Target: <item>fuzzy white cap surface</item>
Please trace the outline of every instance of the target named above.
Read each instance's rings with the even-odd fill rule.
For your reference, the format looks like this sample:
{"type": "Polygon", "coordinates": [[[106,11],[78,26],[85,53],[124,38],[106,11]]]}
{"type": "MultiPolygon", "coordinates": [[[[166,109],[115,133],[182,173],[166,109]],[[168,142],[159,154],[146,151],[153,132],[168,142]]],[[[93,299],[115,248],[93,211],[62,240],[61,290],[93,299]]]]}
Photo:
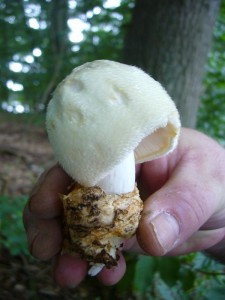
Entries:
{"type": "Polygon", "coordinates": [[[56,157],[67,173],[79,183],[85,186],[93,186],[104,177],[132,151],[134,151],[136,162],[142,162],[154,159],[167,154],[175,148],[180,130],[180,118],[174,103],[163,87],[146,73],[135,67],[107,60],[97,60],[83,65],[74,69],[71,74],[64,79],[55,90],[53,97],[48,106],[46,121],[48,135],[56,157]]]}

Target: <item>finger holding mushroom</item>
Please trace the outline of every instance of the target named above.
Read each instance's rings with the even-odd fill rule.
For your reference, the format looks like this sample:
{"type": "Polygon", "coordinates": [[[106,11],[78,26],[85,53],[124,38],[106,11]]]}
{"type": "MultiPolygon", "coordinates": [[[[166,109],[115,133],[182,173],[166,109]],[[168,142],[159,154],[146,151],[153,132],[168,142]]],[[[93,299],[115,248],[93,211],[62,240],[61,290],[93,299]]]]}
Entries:
{"type": "Polygon", "coordinates": [[[180,124],[179,115],[173,102],[167,93],[160,84],[138,68],[115,62],[104,60],[97,60],[83,65],[75,69],[56,89],[48,107],[46,121],[49,140],[53,147],[56,158],[68,174],[73,178],[76,183],[74,188],[69,194],[62,197],[64,208],[64,222],[65,236],[64,251],[78,253],[93,266],[88,272],[92,275],[96,275],[104,265],[109,268],[117,264],[118,257],[117,252],[124,239],[128,239],[136,233],[143,205],[135,184],[135,164],[151,160],[167,154],[176,147],[180,130],[180,124]]]}

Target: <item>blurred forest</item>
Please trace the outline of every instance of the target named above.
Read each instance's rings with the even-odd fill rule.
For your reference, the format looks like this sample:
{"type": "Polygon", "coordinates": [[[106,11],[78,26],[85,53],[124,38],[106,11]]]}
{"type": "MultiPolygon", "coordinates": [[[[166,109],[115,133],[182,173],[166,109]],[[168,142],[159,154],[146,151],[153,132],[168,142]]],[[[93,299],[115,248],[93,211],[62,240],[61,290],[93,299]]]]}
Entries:
{"type": "MultiPolygon", "coordinates": [[[[1,110],[18,113],[27,113],[44,111],[54,89],[59,82],[75,67],[87,61],[98,59],[110,59],[135,64],[144,69],[163,84],[177,104],[183,118],[184,113],[190,120],[196,114],[199,107],[197,125],[201,129],[217,138],[223,143],[225,123],[224,116],[225,109],[224,92],[224,74],[225,4],[222,0],[220,11],[215,24],[211,52],[207,51],[211,43],[210,35],[206,40],[199,35],[194,36],[193,31],[202,31],[202,37],[211,32],[212,23],[217,12],[215,7],[219,5],[219,0],[202,0],[197,2],[203,7],[208,8],[198,13],[199,7],[192,6],[197,1],[189,0],[183,1],[189,5],[183,9],[178,0],[164,9],[168,11],[169,7],[175,6],[171,11],[172,17],[175,21],[175,26],[169,26],[165,28],[154,30],[156,38],[153,34],[152,40],[147,41],[145,35],[137,34],[144,29],[133,26],[135,32],[132,33],[131,21],[135,4],[135,0],[104,0],[86,1],[78,0],[62,1],[58,0],[50,1],[45,0],[33,1],[10,1],[0,0],[0,71],[1,93],[0,98],[1,110]],[[182,12],[186,14],[189,10],[193,16],[196,9],[196,18],[207,15],[202,21],[203,25],[191,21],[187,22],[185,18],[190,19],[190,16],[184,16],[182,24],[178,19],[182,12]],[[174,39],[181,41],[176,47],[171,41],[172,36],[168,42],[160,36],[157,41],[158,30],[167,30],[164,36],[175,34],[174,39]],[[196,96],[193,92],[192,87],[202,82],[202,75],[198,71],[205,67],[206,74],[204,78],[203,93],[201,85],[196,96]],[[191,34],[184,33],[180,30],[170,32],[170,27],[179,27],[187,31],[184,27],[186,22],[191,34]],[[186,39],[190,45],[191,57],[186,57],[189,53],[183,51],[181,43],[185,44],[186,39]],[[208,63],[204,62],[203,48],[208,52],[208,63]],[[135,45],[140,44],[140,39],[143,46],[140,52],[136,51],[135,45]],[[188,66],[194,63],[198,68],[192,68],[187,75],[188,66]],[[193,102],[191,98],[198,97],[201,91],[201,102],[197,99],[193,102]],[[160,56],[161,48],[167,50],[160,56]],[[179,98],[186,97],[180,104],[179,98]],[[192,81],[184,81],[191,76],[192,81]],[[176,26],[176,20],[180,22],[179,26],[176,26]],[[131,31],[131,37],[127,40],[128,35],[131,31]],[[179,68],[183,64],[184,71],[179,68]],[[153,57],[153,63],[149,57],[153,57]],[[204,27],[205,23],[210,25],[204,27]],[[169,52],[173,53],[168,56],[169,52]]],[[[142,11],[156,7],[155,14],[163,10],[164,0],[159,1],[163,8],[156,5],[157,1],[138,0],[137,5],[142,5],[142,11]],[[148,3],[153,3],[151,8],[148,3]]],[[[156,24],[147,20],[148,23],[141,25],[151,27],[156,24]]],[[[183,125],[194,127],[185,118],[183,125]]]]}
{"type": "MultiPolygon", "coordinates": [[[[22,212],[31,188],[43,170],[54,162],[53,154],[48,142],[45,130],[45,109],[57,84],[75,67],[85,62],[97,59],[109,59],[137,65],[162,82],[176,102],[183,117],[184,106],[190,102],[188,92],[193,82],[186,87],[182,106],[176,99],[182,92],[182,83],[186,73],[181,71],[172,73],[180,76],[177,80],[175,76],[164,76],[164,64],[160,57],[158,65],[156,63],[160,53],[141,35],[134,22],[136,17],[141,15],[137,9],[141,5],[143,13],[145,5],[150,9],[160,10],[167,14],[170,6],[166,0],[64,0],[25,0],[14,1],[0,0],[0,299],[122,299],[192,299],[205,300],[215,298],[219,300],[224,299],[225,267],[200,253],[180,257],[154,258],[127,254],[127,271],[122,281],[114,287],[102,287],[95,278],[89,278],[76,289],[62,289],[56,286],[52,280],[50,263],[43,263],[36,260],[29,255],[22,223],[22,212]],[[133,50],[137,45],[141,46],[138,57],[133,50]],[[155,53],[151,63],[149,58],[151,53],[155,53]],[[179,93],[175,90],[180,85],[179,93]]],[[[206,43],[194,45],[193,49],[206,47],[206,60],[202,59],[200,68],[205,71],[192,73],[192,81],[199,80],[201,87],[201,94],[192,106],[187,106],[188,114],[194,116],[192,125],[216,139],[220,143],[225,146],[225,0],[199,0],[206,10],[210,12],[210,3],[214,2],[218,7],[213,16],[217,20],[211,26],[212,34],[206,43]]],[[[179,8],[173,18],[175,27],[178,27],[178,20],[184,3],[188,3],[185,9],[191,11],[196,0],[171,0],[171,7],[179,8]]],[[[180,63],[176,63],[176,51],[172,52],[168,59],[178,71],[180,63]]],[[[179,40],[182,40],[182,30],[179,30],[179,40]]],[[[149,29],[151,33],[151,21],[149,20],[149,29]]],[[[183,122],[188,127],[188,119],[183,122]]],[[[195,23],[189,26],[194,30],[195,23]]],[[[189,40],[193,41],[190,34],[189,40]]],[[[171,26],[167,25],[169,31],[171,26]]]]}

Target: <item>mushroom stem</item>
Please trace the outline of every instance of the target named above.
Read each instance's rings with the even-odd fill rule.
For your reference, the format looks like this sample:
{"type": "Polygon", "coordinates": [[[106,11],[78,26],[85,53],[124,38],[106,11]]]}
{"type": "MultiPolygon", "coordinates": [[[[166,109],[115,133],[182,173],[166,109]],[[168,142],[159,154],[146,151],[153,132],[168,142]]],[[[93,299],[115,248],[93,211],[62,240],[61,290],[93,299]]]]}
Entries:
{"type": "Polygon", "coordinates": [[[135,163],[134,154],[132,151],[120,164],[116,165],[110,173],[96,184],[96,185],[100,187],[104,190],[106,194],[122,194],[131,192],[134,190],[135,182],[135,163]]]}
{"type": "MultiPolygon", "coordinates": [[[[135,161],[134,154],[132,151],[120,164],[116,165],[110,173],[105,177],[97,183],[97,186],[101,187],[107,195],[108,194],[119,194],[119,195],[127,193],[132,192],[134,191],[135,183],[135,161]]],[[[96,263],[98,264],[92,264],[91,267],[88,272],[89,275],[94,276],[98,274],[102,269],[105,265],[100,263],[96,263]]],[[[120,239],[116,238],[115,239],[115,244],[119,244],[123,240],[117,241],[120,239]]],[[[116,254],[115,254],[113,250],[111,254],[114,258],[116,254]]]]}

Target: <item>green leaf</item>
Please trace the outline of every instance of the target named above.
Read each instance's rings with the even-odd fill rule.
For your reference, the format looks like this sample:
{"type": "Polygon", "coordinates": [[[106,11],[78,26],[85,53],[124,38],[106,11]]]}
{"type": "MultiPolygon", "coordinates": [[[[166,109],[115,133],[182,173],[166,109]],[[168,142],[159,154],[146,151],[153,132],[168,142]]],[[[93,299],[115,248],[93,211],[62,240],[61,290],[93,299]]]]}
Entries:
{"type": "Polygon", "coordinates": [[[140,255],[137,262],[135,270],[134,283],[134,289],[137,294],[143,295],[145,292],[148,286],[150,286],[153,280],[155,271],[155,259],[152,257],[148,256],[144,256],[140,255]]]}
{"type": "Polygon", "coordinates": [[[7,248],[12,255],[16,255],[20,253],[24,253],[28,255],[27,245],[25,231],[23,225],[22,219],[22,215],[23,209],[28,198],[25,197],[11,198],[7,196],[0,196],[0,246],[7,248]]]}
{"type": "Polygon", "coordinates": [[[176,257],[159,257],[161,258],[157,258],[157,269],[160,274],[161,277],[165,282],[167,284],[170,286],[172,286],[176,284],[177,280],[179,280],[179,276],[180,262],[178,258],[176,257]]]}
{"type": "Polygon", "coordinates": [[[204,300],[210,300],[214,299],[219,300],[224,300],[225,298],[225,287],[216,287],[218,288],[213,288],[209,290],[207,290],[205,297],[204,295],[204,300]]]}
{"type": "Polygon", "coordinates": [[[170,289],[172,288],[166,284],[159,276],[156,276],[156,281],[155,279],[154,287],[155,299],[158,300],[178,300],[182,299],[183,300],[187,299],[184,294],[180,295],[180,292],[179,295],[177,290],[170,289]]]}
{"type": "Polygon", "coordinates": [[[193,288],[194,286],[196,275],[191,269],[186,268],[182,267],[184,268],[181,268],[179,273],[180,277],[179,279],[181,283],[184,290],[189,290],[193,288]]]}

